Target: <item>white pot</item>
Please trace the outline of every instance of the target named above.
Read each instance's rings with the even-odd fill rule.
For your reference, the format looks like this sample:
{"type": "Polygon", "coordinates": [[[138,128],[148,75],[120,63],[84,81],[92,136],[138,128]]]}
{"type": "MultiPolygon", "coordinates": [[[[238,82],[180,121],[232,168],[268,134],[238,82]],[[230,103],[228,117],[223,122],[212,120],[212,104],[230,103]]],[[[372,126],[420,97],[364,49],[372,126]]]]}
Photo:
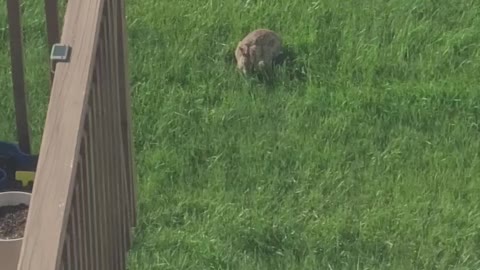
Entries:
{"type": "MultiPolygon", "coordinates": [[[[2,270],[16,270],[21,250],[23,238],[5,240],[0,238],[0,264],[2,270]]],[[[0,207],[5,206],[23,204],[29,205],[30,201],[31,195],[30,193],[22,192],[2,192],[0,195],[0,207]]]]}

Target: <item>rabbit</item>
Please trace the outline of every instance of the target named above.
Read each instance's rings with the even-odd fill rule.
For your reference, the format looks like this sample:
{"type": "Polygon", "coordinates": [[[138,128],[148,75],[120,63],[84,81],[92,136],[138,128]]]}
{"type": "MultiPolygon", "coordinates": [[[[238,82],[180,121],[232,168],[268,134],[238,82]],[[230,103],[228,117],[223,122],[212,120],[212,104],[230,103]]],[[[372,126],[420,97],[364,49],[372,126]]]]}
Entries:
{"type": "Polygon", "coordinates": [[[235,56],[237,63],[237,68],[245,75],[252,73],[253,71],[266,72],[271,72],[273,67],[273,62],[275,58],[282,54],[282,39],[278,34],[268,29],[257,29],[247,35],[239,42],[235,51],[235,56]]]}

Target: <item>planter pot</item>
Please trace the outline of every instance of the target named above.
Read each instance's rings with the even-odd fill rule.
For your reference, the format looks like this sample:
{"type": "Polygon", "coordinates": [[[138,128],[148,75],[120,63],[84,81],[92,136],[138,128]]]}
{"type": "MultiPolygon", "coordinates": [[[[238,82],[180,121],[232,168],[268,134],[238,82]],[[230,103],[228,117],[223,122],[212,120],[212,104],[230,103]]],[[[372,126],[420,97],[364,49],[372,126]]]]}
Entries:
{"type": "MultiPolygon", "coordinates": [[[[22,243],[23,237],[22,238],[12,239],[7,240],[0,238],[0,262],[2,270],[16,270],[21,250],[22,243]]],[[[12,206],[20,204],[24,204],[29,205],[30,201],[31,195],[30,193],[22,192],[4,192],[0,194],[0,207],[5,206],[12,206]]]]}

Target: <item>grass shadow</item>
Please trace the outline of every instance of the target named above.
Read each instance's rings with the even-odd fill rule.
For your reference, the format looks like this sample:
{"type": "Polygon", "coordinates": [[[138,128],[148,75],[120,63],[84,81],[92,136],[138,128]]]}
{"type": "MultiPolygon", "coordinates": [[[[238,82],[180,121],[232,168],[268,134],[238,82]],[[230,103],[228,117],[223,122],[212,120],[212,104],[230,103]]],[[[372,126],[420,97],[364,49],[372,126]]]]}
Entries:
{"type": "Polygon", "coordinates": [[[304,53],[300,53],[307,49],[306,46],[301,46],[301,45],[294,49],[292,46],[284,46],[283,50],[281,55],[274,59],[274,65],[280,67],[290,80],[297,80],[302,82],[306,81],[307,77],[307,68],[306,63],[303,62],[299,56],[304,53]]]}
{"type": "MultiPolygon", "coordinates": [[[[268,89],[272,89],[282,82],[282,78],[287,78],[290,80],[296,80],[304,83],[307,79],[307,67],[305,62],[298,56],[305,53],[303,53],[307,46],[303,46],[299,45],[297,49],[290,46],[284,46],[282,53],[276,58],[275,58],[273,63],[274,67],[272,73],[256,73],[250,76],[255,81],[265,85],[268,89]]],[[[237,65],[233,48],[223,51],[224,62],[228,65],[237,65]]]]}

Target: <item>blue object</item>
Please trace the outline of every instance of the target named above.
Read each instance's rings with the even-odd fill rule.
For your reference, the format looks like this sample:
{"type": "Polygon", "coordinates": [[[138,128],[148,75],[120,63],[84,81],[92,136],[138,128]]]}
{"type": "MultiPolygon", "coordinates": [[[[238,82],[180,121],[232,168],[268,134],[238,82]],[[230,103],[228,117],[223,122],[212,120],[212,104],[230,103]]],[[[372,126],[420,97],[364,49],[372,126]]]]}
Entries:
{"type": "Polygon", "coordinates": [[[15,171],[36,171],[36,168],[38,160],[38,155],[28,155],[21,151],[17,144],[9,143],[0,141],[0,189],[4,189],[14,185],[15,181],[15,171]]]}
{"type": "Polygon", "coordinates": [[[1,168],[0,169],[0,188],[1,188],[7,185],[7,174],[5,170],[1,168]]]}

